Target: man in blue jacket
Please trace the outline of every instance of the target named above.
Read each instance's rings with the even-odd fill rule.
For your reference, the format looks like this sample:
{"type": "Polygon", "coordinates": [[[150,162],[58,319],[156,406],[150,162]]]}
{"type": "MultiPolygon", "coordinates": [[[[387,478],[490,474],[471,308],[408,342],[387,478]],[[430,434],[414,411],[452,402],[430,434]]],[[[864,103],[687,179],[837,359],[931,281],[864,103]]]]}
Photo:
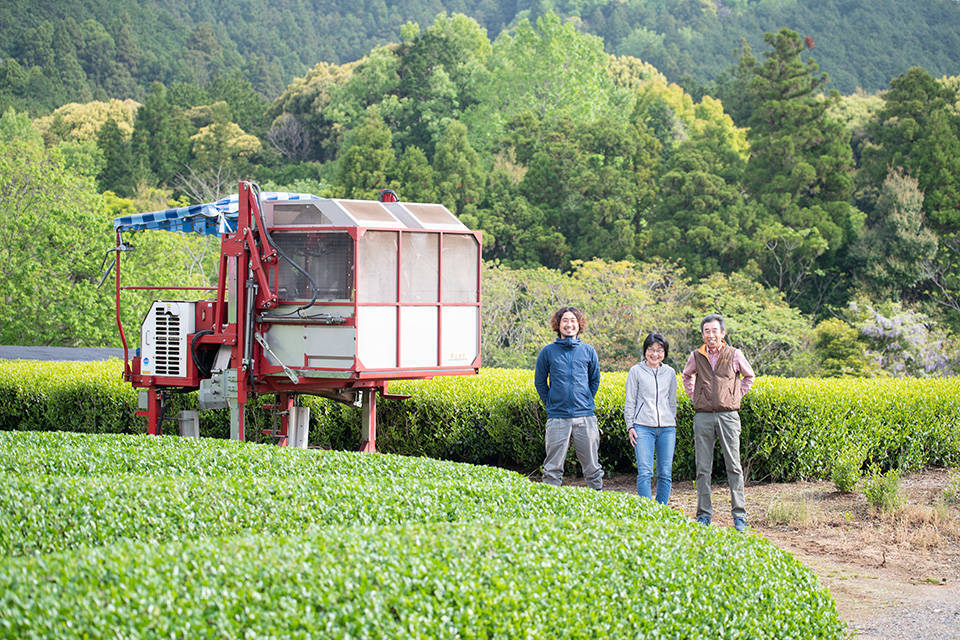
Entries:
{"type": "Polygon", "coordinates": [[[603,471],[598,462],[599,432],[595,411],[594,398],[599,388],[600,378],[598,356],[593,347],[581,341],[578,337],[586,325],[583,313],[574,307],[562,307],[551,317],[551,326],[558,336],[556,340],[542,349],[537,358],[535,373],[535,386],[547,412],[545,439],[546,456],[543,465],[543,482],[555,486],[561,486],[564,465],[571,435],[588,487],[601,490],[603,482],[603,471]]]}

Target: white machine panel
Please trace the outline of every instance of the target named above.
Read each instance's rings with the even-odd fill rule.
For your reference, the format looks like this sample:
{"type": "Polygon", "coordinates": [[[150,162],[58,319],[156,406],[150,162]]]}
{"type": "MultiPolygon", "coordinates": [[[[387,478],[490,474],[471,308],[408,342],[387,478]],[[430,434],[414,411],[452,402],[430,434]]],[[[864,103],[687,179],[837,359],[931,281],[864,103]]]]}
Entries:
{"type": "Polygon", "coordinates": [[[452,306],[443,308],[441,312],[443,331],[441,342],[441,366],[471,365],[477,356],[480,326],[479,319],[479,309],[475,307],[460,307],[452,306]]]}
{"type": "Polygon", "coordinates": [[[438,308],[434,306],[400,307],[400,333],[401,337],[400,354],[400,368],[410,368],[433,367],[438,366],[437,350],[438,322],[438,308]]]}
{"type": "Polygon", "coordinates": [[[397,366],[396,352],[397,346],[397,312],[395,307],[389,306],[381,307],[359,307],[357,321],[357,346],[358,358],[367,369],[393,368],[397,366]]]}
{"type": "Polygon", "coordinates": [[[168,377],[187,377],[187,360],[190,356],[187,335],[195,332],[195,303],[180,301],[155,301],[141,326],[141,374],[168,377]]]}

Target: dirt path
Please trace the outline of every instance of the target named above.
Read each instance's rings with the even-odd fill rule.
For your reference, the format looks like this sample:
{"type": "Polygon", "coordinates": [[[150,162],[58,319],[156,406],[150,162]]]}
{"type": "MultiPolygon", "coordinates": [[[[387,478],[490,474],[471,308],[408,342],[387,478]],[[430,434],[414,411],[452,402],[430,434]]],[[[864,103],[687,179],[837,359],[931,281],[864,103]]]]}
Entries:
{"type": "MultiPolygon", "coordinates": [[[[794,556],[815,573],[835,597],[840,615],[861,640],[960,640],[960,503],[945,500],[944,488],[956,481],[945,470],[930,470],[904,477],[901,486],[907,504],[895,514],[879,514],[871,510],[862,493],[840,494],[830,482],[748,485],[746,492],[750,535],[761,535],[794,556]]],[[[692,481],[674,483],[669,506],[693,518],[696,512],[696,494],[692,481]]],[[[731,526],[729,491],[725,485],[713,485],[714,526],[731,526]]],[[[605,480],[605,490],[636,492],[636,476],[631,474],[615,474],[605,480]]],[[[581,479],[569,479],[569,484],[583,484],[581,479]]]]}

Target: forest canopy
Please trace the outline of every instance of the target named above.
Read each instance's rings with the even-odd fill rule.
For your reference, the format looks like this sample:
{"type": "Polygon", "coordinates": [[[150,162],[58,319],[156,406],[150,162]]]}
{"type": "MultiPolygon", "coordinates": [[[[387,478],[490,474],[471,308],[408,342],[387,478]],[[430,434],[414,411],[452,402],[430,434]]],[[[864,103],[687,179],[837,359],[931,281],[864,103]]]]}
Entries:
{"type": "MultiPolygon", "coordinates": [[[[682,346],[694,345],[697,315],[718,309],[734,316],[732,341],[750,351],[764,373],[939,375],[957,368],[960,322],[960,114],[957,77],[938,77],[919,65],[902,70],[878,93],[838,94],[821,67],[813,39],[789,28],[768,31],[756,47],[745,41],[708,92],[683,88],[649,60],[611,53],[609,41],[585,31],[584,19],[531,10],[496,36],[466,14],[439,14],[425,28],[407,21],[398,40],[376,46],[351,62],[316,61],[268,100],[252,74],[217,66],[205,77],[104,90],[100,98],[59,103],[31,119],[26,109],[7,107],[0,122],[0,217],[9,236],[45,239],[60,251],[38,252],[27,243],[10,244],[7,265],[31,263],[30,272],[6,282],[8,308],[46,273],[66,315],[41,322],[26,314],[0,320],[5,341],[79,346],[113,344],[112,323],[95,265],[112,243],[108,222],[115,215],[214,200],[235,190],[238,179],[255,179],[266,190],[302,191],[328,197],[371,198],[390,187],[407,200],[445,203],[466,225],[484,232],[485,364],[528,367],[535,348],[550,337],[543,316],[552,304],[568,301],[591,310],[604,367],[625,367],[636,354],[637,339],[658,329],[682,346]],[[68,231],[53,223],[56,217],[72,221],[68,231]]],[[[145,239],[129,276],[185,284],[211,284],[216,243],[173,236],[145,239]]],[[[768,7],[765,3],[730,3],[732,15],[768,7]]]]}

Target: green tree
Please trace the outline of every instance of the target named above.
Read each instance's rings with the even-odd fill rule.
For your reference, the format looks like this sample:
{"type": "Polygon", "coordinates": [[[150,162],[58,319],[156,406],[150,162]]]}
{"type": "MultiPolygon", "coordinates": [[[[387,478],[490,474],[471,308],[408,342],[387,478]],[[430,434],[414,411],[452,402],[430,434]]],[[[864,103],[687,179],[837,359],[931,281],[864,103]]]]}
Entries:
{"type": "Polygon", "coordinates": [[[527,169],[520,186],[521,192],[530,203],[543,209],[547,216],[547,226],[561,232],[571,248],[571,258],[584,260],[596,257],[616,260],[637,257],[646,244],[647,213],[653,202],[656,178],[659,168],[660,143],[643,127],[608,118],[579,124],[567,117],[542,122],[529,112],[511,123],[511,140],[515,146],[517,158],[527,169]]]}
{"type": "Polygon", "coordinates": [[[142,169],[152,174],[160,184],[169,184],[178,172],[182,172],[189,159],[190,145],[190,131],[189,124],[182,110],[171,104],[167,98],[167,91],[163,84],[157,82],[152,85],[151,92],[137,113],[132,136],[132,143],[136,161],[142,169]]]}
{"type": "Polygon", "coordinates": [[[570,249],[563,235],[559,231],[546,227],[546,217],[542,209],[530,203],[520,192],[517,180],[508,170],[501,166],[494,169],[489,176],[482,200],[475,217],[463,216],[462,221],[469,226],[483,231],[484,255],[486,259],[500,261],[503,265],[516,269],[543,266],[555,268],[568,264],[570,249]]]}
{"type": "Polygon", "coordinates": [[[335,182],[333,186],[342,197],[364,199],[377,199],[380,190],[388,186],[388,177],[392,171],[395,159],[392,143],[392,134],[377,112],[373,110],[362,125],[353,130],[347,137],[344,150],[338,162],[335,182]]]}
{"type": "Polygon", "coordinates": [[[446,124],[442,136],[437,143],[433,164],[439,200],[458,215],[475,208],[480,198],[484,179],[484,175],[478,155],[471,146],[467,136],[467,127],[457,120],[448,120],[446,124]]]}
{"type": "Polygon", "coordinates": [[[960,118],[956,112],[957,91],[931,77],[924,69],[914,67],[891,81],[889,91],[883,94],[884,106],[867,128],[867,141],[862,154],[859,196],[867,209],[874,203],[878,195],[877,191],[890,167],[900,167],[917,180],[920,191],[924,194],[923,210],[929,223],[942,233],[960,231],[960,153],[960,118]]]}
{"type": "Polygon", "coordinates": [[[100,345],[107,341],[110,330],[111,303],[98,296],[95,287],[99,275],[97,267],[109,241],[109,233],[99,234],[104,218],[102,204],[90,180],[65,171],[59,151],[44,149],[36,134],[11,139],[7,134],[23,126],[14,112],[8,110],[0,120],[0,217],[0,233],[5,239],[0,248],[0,295],[4,310],[0,318],[0,340],[5,344],[38,344],[72,346],[100,345]]]}
{"type": "Polygon", "coordinates": [[[433,168],[430,165],[425,154],[419,147],[411,146],[406,148],[396,164],[396,181],[391,184],[403,200],[408,201],[433,202],[437,200],[433,168]]]}
{"type": "Polygon", "coordinates": [[[866,354],[865,347],[859,340],[859,331],[839,318],[830,318],[821,322],[816,326],[813,343],[814,351],[817,361],[817,375],[823,377],[840,377],[847,376],[864,377],[872,375],[873,369],[866,354]]]}
{"type": "Polygon", "coordinates": [[[749,207],[743,198],[740,185],[745,163],[735,151],[720,142],[717,128],[710,128],[706,135],[681,142],[672,156],[669,168],[660,179],[660,191],[650,236],[650,251],[666,258],[678,260],[688,275],[697,278],[717,272],[728,273],[744,269],[755,272],[757,266],[749,259],[758,253],[750,233],[755,226],[755,207],[749,207]]]}
{"type": "Polygon", "coordinates": [[[101,127],[97,140],[97,144],[104,156],[105,164],[97,177],[98,186],[101,192],[109,190],[119,195],[129,195],[133,191],[134,165],[131,143],[122,133],[116,122],[110,119],[101,127]]]}
{"type": "Polygon", "coordinates": [[[784,292],[789,302],[796,302],[810,312],[819,309],[830,292],[822,290],[822,285],[838,280],[814,276],[830,271],[838,274],[843,270],[846,251],[862,225],[862,214],[850,203],[853,187],[853,165],[848,133],[841,123],[829,117],[829,108],[839,99],[835,91],[825,100],[819,91],[827,81],[826,75],[817,76],[818,67],[813,59],[803,60],[804,41],[796,32],[784,29],[764,37],[770,49],[763,64],[757,64],[750,86],[755,106],[750,117],[748,137],[751,152],[743,181],[749,196],[759,207],[757,235],[762,244],[759,258],[764,281],[784,292]]]}
{"type": "Polygon", "coordinates": [[[526,19],[521,20],[511,32],[503,32],[494,42],[489,64],[490,76],[482,91],[482,105],[466,118],[472,133],[482,147],[493,144],[510,120],[528,111],[540,119],[570,118],[577,122],[592,121],[607,113],[610,107],[611,79],[607,73],[608,57],[599,38],[581,33],[570,22],[564,22],[551,10],[535,20],[535,25],[526,19]]]}
{"type": "Polygon", "coordinates": [[[480,86],[488,74],[484,64],[491,50],[491,45],[483,28],[473,19],[461,14],[449,16],[439,14],[430,28],[412,38],[399,49],[398,85],[395,93],[401,106],[397,116],[398,141],[404,146],[417,145],[431,155],[434,144],[441,134],[444,118],[459,119],[463,111],[479,103],[480,86]]]}
{"type": "Polygon", "coordinates": [[[936,235],[925,227],[922,207],[924,197],[918,186],[918,181],[898,169],[892,169],[884,180],[876,206],[868,216],[867,225],[856,246],[855,253],[860,263],[856,274],[864,289],[877,299],[899,299],[902,291],[911,288],[926,276],[923,266],[936,256],[938,244],[936,235]]]}

